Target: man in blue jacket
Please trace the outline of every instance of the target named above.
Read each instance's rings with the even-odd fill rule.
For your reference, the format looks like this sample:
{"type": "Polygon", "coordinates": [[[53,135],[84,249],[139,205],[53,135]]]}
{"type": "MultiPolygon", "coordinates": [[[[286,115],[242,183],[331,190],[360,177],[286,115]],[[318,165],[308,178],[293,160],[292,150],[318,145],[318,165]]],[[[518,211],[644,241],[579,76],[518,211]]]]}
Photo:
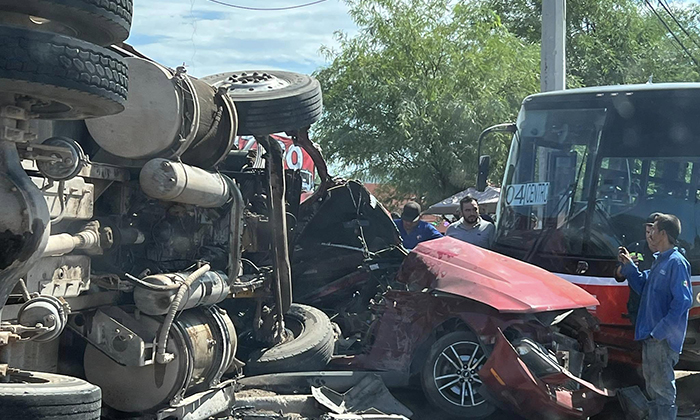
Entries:
{"type": "Polygon", "coordinates": [[[404,207],[400,219],[394,221],[401,235],[404,247],[410,250],[416,247],[418,243],[429,240],[439,238],[443,236],[434,226],[424,221],[420,221],[421,211],[421,207],[417,202],[409,201],[404,207]]]}
{"type": "Polygon", "coordinates": [[[681,223],[676,216],[668,214],[657,214],[649,234],[650,248],[657,250],[651,269],[640,272],[627,249],[621,246],[618,257],[623,264],[619,272],[628,280],[631,287],[640,294],[641,298],[635,331],[635,340],[643,342],[642,362],[647,394],[651,400],[650,420],[675,420],[677,411],[674,367],[678,361],[685,337],[688,320],[688,313],[693,301],[690,277],[690,265],[676,246],[681,230],[681,223]]]}
{"type": "MultiPolygon", "coordinates": [[[[646,220],[644,225],[645,229],[645,240],[636,242],[629,245],[627,247],[633,260],[634,260],[640,271],[649,270],[655,260],[654,255],[655,251],[651,247],[650,236],[654,222],[658,213],[652,213],[646,220]]],[[[630,320],[633,327],[636,325],[636,320],[641,296],[632,287],[628,281],[629,289],[629,296],[627,304],[628,314],[630,320]]],[[[627,279],[620,275],[616,275],[615,278],[618,282],[623,282],[627,279]]]]}

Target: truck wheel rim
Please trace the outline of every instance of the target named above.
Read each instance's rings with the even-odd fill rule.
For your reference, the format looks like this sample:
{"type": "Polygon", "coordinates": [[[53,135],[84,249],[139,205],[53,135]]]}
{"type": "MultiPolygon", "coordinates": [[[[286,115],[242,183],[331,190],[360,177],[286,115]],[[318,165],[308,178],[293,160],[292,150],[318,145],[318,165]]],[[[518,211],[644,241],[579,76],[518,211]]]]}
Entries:
{"type": "Polygon", "coordinates": [[[452,404],[462,407],[475,407],[485,403],[484,397],[479,392],[479,388],[483,384],[477,373],[486,361],[486,355],[478,343],[470,341],[461,341],[446,346],[438,356],[433,366],[433,381],[436,388],[442,397],[452,404]]]}
{"type": "Polygon", "coordinates": [[[289,81],[266,72],[242,72],[232,74],[225,82],[229,92],[260,92],[278,90],[282,89],[291,85],[289,81]]]}

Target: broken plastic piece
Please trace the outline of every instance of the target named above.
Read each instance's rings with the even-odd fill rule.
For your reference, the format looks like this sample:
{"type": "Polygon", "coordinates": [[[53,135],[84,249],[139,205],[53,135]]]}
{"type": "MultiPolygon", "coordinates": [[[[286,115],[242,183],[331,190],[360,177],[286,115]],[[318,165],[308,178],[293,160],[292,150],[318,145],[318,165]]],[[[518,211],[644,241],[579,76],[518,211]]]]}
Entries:
{"type": "MultiPolygon", "coordinates": [[[[384,415],[388,413],[407,417],[411,417],[413,413],[404,405],[394,398],[378,375],[368,375],[352,388],[345,393],[341,394],[327,387],[312,387],[312,394],[317,401],[332,412],[336,414],[377,414],[384,415]]],[[[376,419],[388,417],[371,417],[351,417],[349,418],[365,418],[376,419]]],[[[330,417],[341,419],[346,417],[330,417]]]]}

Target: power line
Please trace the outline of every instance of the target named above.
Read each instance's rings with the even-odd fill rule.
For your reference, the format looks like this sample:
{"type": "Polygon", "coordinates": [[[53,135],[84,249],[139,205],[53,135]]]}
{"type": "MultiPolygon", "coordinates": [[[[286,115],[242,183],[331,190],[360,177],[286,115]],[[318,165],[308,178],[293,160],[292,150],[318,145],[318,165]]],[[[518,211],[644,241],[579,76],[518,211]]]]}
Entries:
{"type": "Polygon", "coordinates": [[[280,11],[296,9],[310,6],[322,3],[329,0],[318,0],[307,3],[291,6],[271,8],[265,8],[251,7],[232,4],[228,3],[218,0],[206,0],[213,3],[237,9],[247,10],[254,11],[280,11]]]}
{"type": "Polygon", "coordinates": [[[677,51],[683,55],[684,53],[684,51],[681,46],[677,45],[679,44],[675,42],[670,42],[670,46],[671,44],[676,50],[677,51]]]}
{"type": "MultiPolygon", "coordinates": [[[[195,37],[197,30],[197,20],[194,16],[191,22],[192,30],[191,38],[190,40],[192,44],[193,50],[190,61],[192,66],[193,70],[196,69],[195,59],[197,52],[197,46],[195,41],[195,37]]],[[[190,0],[191,5],[189,13],[189,16],[193,16],[193,12],[196,0],[190,0]]]]}
{"type": "Polygon", "coordinates": [[[682,31],[695,45],[696,47],[700,48],[700,46],[698,43],[685,28],[679,21],[672,12],[669,5],[666,1],[659,0],[659,3],[682,31]]]}
{"type": "Polygon", "coordinates": [[[679,39],[665,21],[661,17],[656,10],[648,0],[644,0],[646,4],[658,19],[668,31],[674,39],[681,47],[697,67],[700,67],[700,65],[689,51],[685,46],[679,39]]]}
{"type": "Polygon", "coordinates": [[[677,45],[678,44],[674,42],[670,42],[670,45],[672,45],[674,49],[682,55],[684,54],[684,52],[682,48],[677,45]]]}

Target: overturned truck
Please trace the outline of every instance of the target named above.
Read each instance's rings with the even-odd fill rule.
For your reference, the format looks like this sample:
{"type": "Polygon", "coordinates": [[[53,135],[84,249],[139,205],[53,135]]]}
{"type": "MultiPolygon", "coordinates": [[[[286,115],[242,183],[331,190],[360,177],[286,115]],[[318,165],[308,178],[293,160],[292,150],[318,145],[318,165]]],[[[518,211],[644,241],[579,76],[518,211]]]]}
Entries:
{"type": "Polygon", "coordinates": [[[334,332],[327,316],[315,308],[293,304],[287,231],[303,228],[304,221],[295,219],[300,207],[301,183],[298,172],[284,171],[282,148],[268,133],[285,132],[312,155],[319,155],[306,131],[321,116],[322,100],[319,82],[307,76],[284,72],[255,71],[220,74],[202,80],[189,76],[183,68],[170,69],[153,62],[121,42],[127,37],[131,16],[131,0],[0,2],[0,203],[0,301],[4,304],[0,329],[0,413],[7,418],[97,419],[101,417],[205,418],[233,407],[234,382],[245,364],[248,372],[293,370],[299,365],[323,369],[333,354],[334,332]],[[252,135],[265,150],[238,151],[235,136],[252,135]]]}

